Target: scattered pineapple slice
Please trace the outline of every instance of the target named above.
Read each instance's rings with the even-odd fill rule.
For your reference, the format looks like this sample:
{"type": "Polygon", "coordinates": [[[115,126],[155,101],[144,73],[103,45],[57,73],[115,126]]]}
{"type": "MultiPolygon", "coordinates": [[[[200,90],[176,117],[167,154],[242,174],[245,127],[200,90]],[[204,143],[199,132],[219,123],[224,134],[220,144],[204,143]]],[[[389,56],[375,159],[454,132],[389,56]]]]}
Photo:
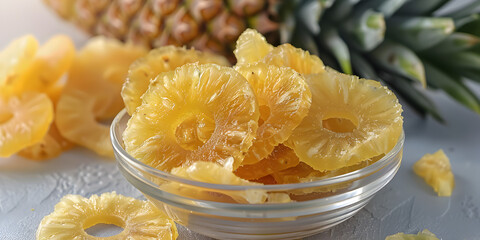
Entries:
{"type": "Polygon", "coordinates": [[[234,173],[238,176],[244,179],[250,180],[254,180],[259,179],[268,175],[293,167],[297,166],[299,164],[299,160],[292,149],[289,148],[284,145],[280,144],[275,148],[269,156],[254,164],[250,165],[243,165],[236,169],[234,173]]]}
{"type": "Polygon", "coordinates": [[[86,46],[77,55],[70,70],[67,82],[63,92],[57,104],[57,112],[55,120],[57,124],[58,129],[63,136],[72,142],[88,148],[103,156],[113,157],[113,150],[111,146],[109,135],[109,126],[100,122],[107,121],[113,118],[123,107],[123,101],[120,95],[122,85],[127,73],[129,65],[138,58],[146,54],[146,50],[142,48],[131,45],[121,43],[115,40],[110,40],[103,38],[95,38],[88,42],[86,46]]]}
{"type": "Polygon", "coordinates": [[[413,234],[398,233],[393,235],[387,236],[385,240],[439,240],[435,235],[428,230],[426,229],[422,230],[424,231],[418,233],[417,235],[413,234]]]}
{"type": "Polygon", "coordinates": [[[212,64],[199,65],[195,64],[187,64],[173,71],[160,74],[155,80],[151,82],[149,88],[142,98],[143,102],[129,120],[127,127],[123,134],[123,138],[126,150],[134,157],[158,169],[168,170],[186,163],[190,164],[196,161],[205,161],[216,162],[226,167],[236,169],[240,164],[253,141],[258,127],[259,112],[255,94],[245,78],[231,68],[212,64]]]}
{"type": "Polygon", "coordinates": [[[17,97],[13,96],[6,100],[0,98],[0,157],[8,157],[24,148],[41,141],[47,132],[53,119],[53,104],[46,94],[39,93],[35,93],[25,93],[17,97]]]}
{"type": "Polygon", "coordinates": [[[51,91],[50,89],[55,87],[55,85],[69,69],[73,61],[75,54],[75,47],[73,41],[68,36],[62,35],[56,35],[51,38],[43,45],[39,48],[30,65],[23,76],[25,79],[26,84],[23,91],[35,91],[46,92],[51,91]]]}
{"type": "Polygon", "coordinates": [[[187,63],[191,63],[198,62],[199,64],[212,63],[227,66],[229,65],[228,61],[222,56],[211,54],[213,53],[202,52],[192,49],[187,49],[184,47],[166,46],[150,51],[147,56],[144,57],[133,63],[129,70],[128,75],[121,92],[127,111],[131,116],[136,108],[141,105],[141,97],[148,88],[151,79],[155,78],[159,73],[171,71],[187,63]]]}
{"type": "Polygon", "coordinates": [[[455,183],[453,174],[451,168],[450,162],[448,158],[441,148],[440,150],[433,154],[426,154],[418,161],[413,165],[413,169],[416,174],[424,179],[434,190],[440,196],[451,196],[455,183]]]}
{"type": "Polygon", "coordinates": [[[264,58],[268,53],[275,48],[267,42],[264,36],[259,33],[253,29],[247,29],[240,35],[236,43],[236,47],[234,51],[235,56],[237,60],[237,64],[241,64],[252,63],[257,62],[264,58]]]}
{"type": "Polygon", "coordinates": [[[272,65],[289,67],[302,74],[310,74],[321,73],[325,71],[325,67],[321,59],[314,55],[312,55],[307,51],[297,48],[289,44],[283,44],[270,51],[261,61],[267,64],[272,65]]]}
{"type": "Polygon", "coordinates": [[[311,103],[311,93],[302,75],[289,68],[270,65],[270,66],[263,63],[240,65],[234,68],[247,79],[254,91],[259,105],[260,113],[260,121],[255,140],[244,159],[242,164],[254,164],[267,157],[273,151],[274,147],[288,139],[292,132],[300,123],[308,113],[311,103]]]}
{"type": "Polygon", "coordinates": [[[38,42],[32,35],[26,35],[11,42],[4,50],[0,52],[0,97],[7,98],[14,95],[20,95],[26,84],[26,80],[23,76],[25,72],[29,67],[38,48],[38,42]]]}
{"type": "Polygon", "coordinates": [[[43,218],[37,230],[36,236],[38,240],[43,240],[58,239],[62,240],[79,239],[103,239],[107,240],[122,239],[160,239],[165,240],[176,239],[178,235],[175,223],[149,202],[139,200],[129,197],[122,196],[113,192],[100,195],[93,195],[88,199],[78,195],[68,195],[62,198],[55,208],[54,212],[43,218]],[[99,223],[109,224],[113,224],[123,228],[122,232],[116,235],[108,237],[95,237],[87,234],[84,230],[99,223]]]}
{"type": "Polygon", "coordinates": [[[59,156],[62,152],[67,150],[73,147],[73,144],[62,136],[61,135],[58,130],[54,121],[50,125],[50,129],[41,141],[31,146],[25,148],[18,152],[18,155],[24,157],[28,159],[40,161],[51,159],[59,156]]]}
{"type": "Polygon", "coordinates": [[[403,120],[401,114],[402,108],[394,94],[389,90],[376,81],[361,79],[357,77],[339,73],[332,69],[327,69],[325,73],[308,75],[306,79],[313,97],[309,114],[295,130],[289,139],[285,144],[293,149],[300,159],[316,170],[322,171],[333,170],[352,165],[390,151],[396,144],[402,132],[403,120]]]}

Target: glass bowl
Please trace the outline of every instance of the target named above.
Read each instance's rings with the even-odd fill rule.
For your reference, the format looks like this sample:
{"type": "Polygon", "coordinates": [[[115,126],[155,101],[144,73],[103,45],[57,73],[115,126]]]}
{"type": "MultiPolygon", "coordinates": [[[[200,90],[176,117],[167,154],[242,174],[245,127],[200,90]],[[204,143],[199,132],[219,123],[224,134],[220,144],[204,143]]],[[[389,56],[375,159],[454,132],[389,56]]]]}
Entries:
{"type": "Polygon", "coordinates": [[[123,110],[115,118],[111,127],[111,138],[115,155],[119,168],[126,179],[160,209],[164,210],[174,221],[200,234],[219,239],[296,239],[313,235],[328,229],[346,220],[351,217],[368,203],[371,198],[393,178],[400,166],[402,155],[404,139],[403,133],[395,147],[381,159],[363,168],[345,174],[310,182],[293,184],[261,185],[247,186],[212,184],[185,179],[151,167],[130,156],[123,148],[122,134],[130,116],[123,110]],[[247,203],[252,199],[259,196],[267,196],[267,202],[260,204],[247,203]],[[272,204],[268,199],[276,199],[272,204]]]}

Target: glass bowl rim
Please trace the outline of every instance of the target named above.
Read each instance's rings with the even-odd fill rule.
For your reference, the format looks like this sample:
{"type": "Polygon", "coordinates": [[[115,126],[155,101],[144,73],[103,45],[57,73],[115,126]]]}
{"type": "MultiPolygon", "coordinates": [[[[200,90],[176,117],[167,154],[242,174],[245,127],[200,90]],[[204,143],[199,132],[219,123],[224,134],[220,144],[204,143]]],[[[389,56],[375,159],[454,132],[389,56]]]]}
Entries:
{"type": "Polygon", "coordinates": [[[404,131],[403,130],[394,148],[387,153],[384,157],[369,166],[350,172],[329,178],[308,182],[287,184],[257,185],[238,185],[218,184],[202,182],[181,177],[172,174],[152,167],[144,163],[127,153],[120,143],[121,137],[117,135],[115,128],[123,118],[129,116],[126,109],[122,109],[115,117],[110,127],[110,136],[112,145],[115,153],[121,156],[116,158],[116,161],[123,161],[130,166],[154,176],[176,182],[197,187],[209,189],[215,189],[227,191],[241,191],[257,189],[256,190],[276,191],[296,189],[319,187],[351,181],[374,173],[386,166],[393,160],[403,148],[405,137],[404,131]]]}

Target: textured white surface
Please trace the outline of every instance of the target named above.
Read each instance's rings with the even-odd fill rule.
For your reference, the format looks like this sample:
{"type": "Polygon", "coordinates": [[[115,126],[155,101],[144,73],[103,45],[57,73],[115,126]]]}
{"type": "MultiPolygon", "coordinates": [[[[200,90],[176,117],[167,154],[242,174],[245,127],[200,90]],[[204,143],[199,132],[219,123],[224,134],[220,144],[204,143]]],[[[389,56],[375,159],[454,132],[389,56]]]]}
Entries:
{"type": "MultiPolygon", "coordinates": [[[[442,93],[433,95],[448,123],[445,127],[429,119],[425,120],[419,119],[409,108],[405,109],[405,126],[406,138],[403,163],[396,177],[362,210],[352,218],[327,232],[308,238],[313,240],[332,239],[383,239],[388,235],[398,232],[414,233],[427,228],[443,239],[480,240],[480,117],[448,99],[442,93]],[[451,198],[440,198],[419,178],[415,176],[411,169],[413,163],[426,153],[432,153],[442,147],[451,160],[456,182],[456,187],[451,198]]],[[[0,159],[0,240],[23,240],[34,239],[36,229],[41,219],[52,211],[55,204],[66,194],[79,194],[85,196],[110,191],[116,191],[121,194],[141,198],[141,194],[124,180],[113,161],[100,158],[84,149],[74,149],[53,160],[43,163],[32,162],[18,157],[0,159]]],[[[0,1],[0,48],[4,47],[12,38],[31,32],[43,42],[55,33],[63,33],[73,37],[78,47],[85,42],[86,37],[72,26],[59,20],[43,6],[40,0],[21,0],[17,1],[0,1]]],[[[180,239],[207,239],[180,227],[180,239]]],[[[480,95],[480,88],[477,84],[474,91],[480,95]]]]}

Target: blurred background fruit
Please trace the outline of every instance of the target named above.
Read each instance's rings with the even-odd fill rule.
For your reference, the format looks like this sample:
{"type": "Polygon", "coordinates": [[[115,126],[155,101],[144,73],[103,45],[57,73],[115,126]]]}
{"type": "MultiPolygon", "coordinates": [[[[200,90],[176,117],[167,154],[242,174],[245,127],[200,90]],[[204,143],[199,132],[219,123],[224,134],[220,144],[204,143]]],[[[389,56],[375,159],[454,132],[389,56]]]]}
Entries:
{"type": "Polygon", "coordinates": [[[222,54],[234,60],[232,53],[237,37],[247,28],[255,28],[273,44],[288,42],[320,56],[326,65],[342,71],[381,81],[387,84],[419,113],[423,116],[430,115],[439,121],[443,119],[435,104],[422,87],[442,90],[452,98],[475,112],[480,113],[480,100],[469,88],[470,81],[480,83],[480,1],[436,0],[295,0],[291,1],[271,0],[43,0],[59,15],[92,35],[103,35],[152,48],[167,45],[185,45],[222,54]]]}

